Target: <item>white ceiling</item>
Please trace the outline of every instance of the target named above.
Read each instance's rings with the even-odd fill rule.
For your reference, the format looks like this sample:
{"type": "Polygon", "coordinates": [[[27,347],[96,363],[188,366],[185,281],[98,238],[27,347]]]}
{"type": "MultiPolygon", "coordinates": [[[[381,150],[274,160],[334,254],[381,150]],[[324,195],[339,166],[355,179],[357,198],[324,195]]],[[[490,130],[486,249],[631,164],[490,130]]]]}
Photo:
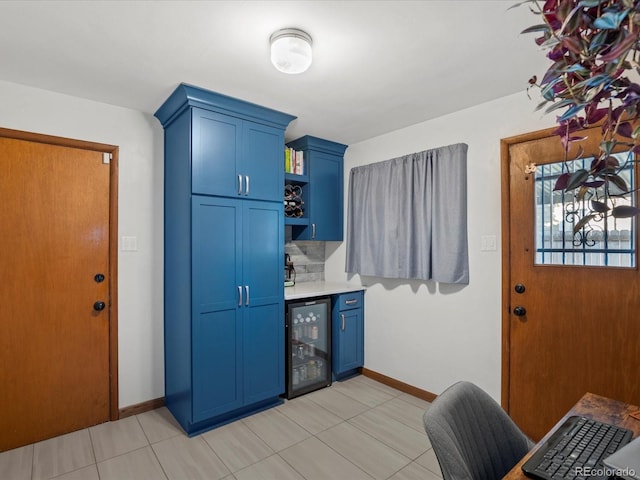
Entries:
{"type": "Polygon", "coordinates": [[[548,63],[531,36],[518,33],[539,21],[526,6],[508,9],[516,0],[496,1],[471,0],[367,1],[52,1],[0,1],[0,79],[115,105],[153,113],[181,81],[292,114],[298,117],[287,130],[287,140],[308,134],[350,144],[526,89],[528,77],[543,74],[548,63]],[[302,28],[313,37],[315,61],[305,74],[288,76],[273,69],[269,57],[269,37],[275,30],[290,27],[302,28]]]}

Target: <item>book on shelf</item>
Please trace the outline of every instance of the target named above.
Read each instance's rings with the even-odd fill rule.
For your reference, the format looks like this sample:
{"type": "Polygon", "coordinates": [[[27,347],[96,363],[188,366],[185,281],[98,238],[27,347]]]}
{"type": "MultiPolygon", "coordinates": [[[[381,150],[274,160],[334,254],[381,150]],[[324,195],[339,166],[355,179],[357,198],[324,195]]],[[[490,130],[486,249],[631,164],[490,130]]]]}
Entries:
{"type": "Polygon", "coordinates": [[[285,148],[285,172],[288,173],[300,175],[304,174],[304,151],[297,151],[291,148],[285,148]]]}
{"type": "Polygon", "coordinates": [[[287,173],[291,173],[291,149],[289,148],[285,148],[285,170],[283,170],[287,173]]]}

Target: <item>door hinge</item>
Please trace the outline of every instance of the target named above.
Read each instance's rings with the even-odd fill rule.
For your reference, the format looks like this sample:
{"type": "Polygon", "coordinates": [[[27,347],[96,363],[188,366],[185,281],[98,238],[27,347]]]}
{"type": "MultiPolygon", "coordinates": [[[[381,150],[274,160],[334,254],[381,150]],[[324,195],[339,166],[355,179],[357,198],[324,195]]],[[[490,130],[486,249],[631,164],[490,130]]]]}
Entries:
{"type": "Polygon", "coordinates": [[[112,160],[112,154],[110,153],[103,152],[103,164],[110,164],[111,158],[112,160]]]}

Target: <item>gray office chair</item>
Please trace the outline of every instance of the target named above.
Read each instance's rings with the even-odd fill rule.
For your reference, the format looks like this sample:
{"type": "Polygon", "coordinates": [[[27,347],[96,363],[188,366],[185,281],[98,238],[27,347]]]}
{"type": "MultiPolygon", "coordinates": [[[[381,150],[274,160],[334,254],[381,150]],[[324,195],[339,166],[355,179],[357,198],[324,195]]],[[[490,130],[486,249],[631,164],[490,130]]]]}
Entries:
{"type": "Polygon", "coordinates": [[[444,480],[494,480],[502,478],[534,445],[520,430],[501,407],[485,392],[470,382],[459,382],[446,389],[433,403],[423,416],[424,426],[441,468],[444,480]]]}

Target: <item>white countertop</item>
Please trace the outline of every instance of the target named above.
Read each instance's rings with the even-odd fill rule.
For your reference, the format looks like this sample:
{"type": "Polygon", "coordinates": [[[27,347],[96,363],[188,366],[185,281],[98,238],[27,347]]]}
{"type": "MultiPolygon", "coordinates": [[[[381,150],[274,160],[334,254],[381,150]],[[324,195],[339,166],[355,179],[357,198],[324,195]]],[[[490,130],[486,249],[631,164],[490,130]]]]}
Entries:
{"type": "Polygon", "coordinates": [[[319,282],[300,282],[290,287],[284,287],[285,300],[291,300],[335,294],[365,290],[365,287],[346,283],[318,281],[319,282]]]}

